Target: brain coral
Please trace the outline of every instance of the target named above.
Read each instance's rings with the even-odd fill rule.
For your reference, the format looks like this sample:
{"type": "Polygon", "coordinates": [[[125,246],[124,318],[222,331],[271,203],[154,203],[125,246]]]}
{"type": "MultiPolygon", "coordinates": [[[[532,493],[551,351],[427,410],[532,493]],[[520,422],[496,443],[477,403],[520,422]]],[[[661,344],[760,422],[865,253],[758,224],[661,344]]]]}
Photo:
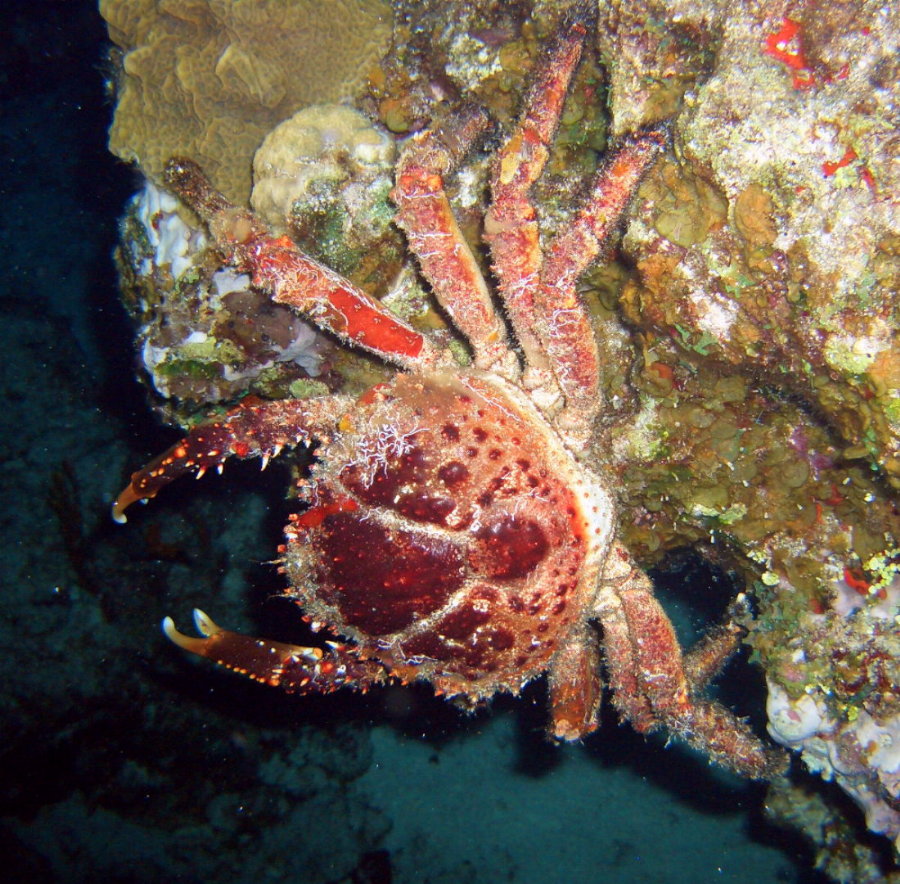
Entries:
{"type": "Polygon", "coordinates": [[[117,108],[110,132],[110,150],[123,159],[137,162],[151,178],[157,177],[167,159],[176,154],[190,155],[211,175],[217,187],[237,203],[246,203],[250,190],[251,160],[255,150],[273,126],[306,105],[350,98],[361,86],[369,69],[386,50],[392,26],[388,0],[192,0],[100,0],[100,11],[107,22],[111,40],[124,51],[117,108]]]}

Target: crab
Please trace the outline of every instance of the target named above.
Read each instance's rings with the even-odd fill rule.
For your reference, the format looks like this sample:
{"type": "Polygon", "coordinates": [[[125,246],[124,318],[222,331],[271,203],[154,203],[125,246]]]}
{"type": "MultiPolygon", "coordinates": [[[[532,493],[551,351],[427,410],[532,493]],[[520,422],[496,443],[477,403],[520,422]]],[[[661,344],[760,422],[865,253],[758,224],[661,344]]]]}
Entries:
{"type": "Polygon", "coordinates": [[[741,642],[736,612],[685,655],[648,579],[616,537],[617,512],[611,477],[592,465],[590,441],[603,408],[598,350],[588,312],[575,287],[581,273],[604,253],[643,175],[667,147],[666,125],[646,128],[620,140],[597,171],[568,226],[543,248],[530,192],[545,164],[588,30],[587,15],[577,12],[563,22],[534,76],[520,119],[493,161],[484,232],[497,290],[493,295],[455,219],[444,185],[493,125],[486,111],[473,103],[458,107],[446,121],[407,140],[398,162],[393,196],[399,224],[437,301],[471,348],[471,364],[462,368],[450,353],[335,272],[302,253],[288,237],[273,237],[250,211],[229,204],[190,159],[172,159],[165,170],[166,185],[202,218],[224,259],[279,304],[287,304],[346,344],[361,347],[400,369],[391,381],[374,387],[357,399],[342,394],[299,400],[245,402],[224,417],[201,424],[133,477],[114,505],[115,518],[180,476],[222,466],[227,458],[273,458],[286,446],[318,444],[312,472],[298,483],[305,509],[289,517],[279,561],[293,599],[315,631],[326,627],[334,638],[319,649],[259,639],[221,629],[204,612],[194,611],[199,638],[182,634],[167,617],[163,631],[180,647],[261,682],[306,694],[369,688],[393,679],[430,682],[436,691],[473,707],[549,673],[550,734],[561,740],[578,740],[597,728],[604,668],[619,715],[641,733],[663,728],[742,776],[766,778],[783,768],[783,757],[727,709],[702,697],[702,689],[741,642]]]}

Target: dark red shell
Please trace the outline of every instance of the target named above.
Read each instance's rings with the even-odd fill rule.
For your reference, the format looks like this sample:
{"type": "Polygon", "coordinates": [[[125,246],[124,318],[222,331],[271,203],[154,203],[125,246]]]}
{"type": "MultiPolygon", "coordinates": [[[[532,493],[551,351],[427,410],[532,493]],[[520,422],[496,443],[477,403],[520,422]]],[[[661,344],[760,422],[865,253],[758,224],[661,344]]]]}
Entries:
{"type": "Polygon", "coordinates": [[[353,416],[354,429],[337,437],[324,451],[313,498],[317,504],[289,526],[286,567],[296,594],[309,614],[359,643],[361,653],[379,659],[401,677],[426,676],[444,689],[489,694],[499,686],[515,688],[544,669],[570,623],[581,614],[582,569],[590,546],[578,492],[568,487],[567,454],[535,430],[535,421],[497,385],[474,377],[455,381],[440,375],[424,379],[399,376],[379,402],[361,406],[353,416]]]}

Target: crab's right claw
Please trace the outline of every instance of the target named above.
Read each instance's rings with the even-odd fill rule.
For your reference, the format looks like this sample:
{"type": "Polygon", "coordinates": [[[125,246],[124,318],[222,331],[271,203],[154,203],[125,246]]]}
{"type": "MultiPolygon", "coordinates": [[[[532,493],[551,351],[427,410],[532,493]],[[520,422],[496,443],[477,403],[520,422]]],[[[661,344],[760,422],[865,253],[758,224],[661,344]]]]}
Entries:
{"type": "Polygon", "coordinates": [[[327,693],[350,684],[359,688],[366,688],[384,679],[384,668],[371,661],[359,659],[348,645],[329,641],[327,650],[260,639],[222,629],[205,612],[194,609],[194,623],[201,637],[188,636],[177,630],[172,619],[167,616],[161,624],[165,635],[179,647],[256,681],[300,693],[327,693]]]}
{"type": "Polygon", "coordinates": [[[221,473],[227,458],[259,458],[263,467],[286,447],[310,443],[313,438],[328,438],[354,403],[352,396],[329,395],[305,400],[276,400],[265,402],[248,397],[227,414],[196,425],[179,441],[132,475],[129,484],[118,497],[113,506],[112,515],[117,522],[125,522],[124,510],[136,501],[145,501],[153,497],[168,484],[182,476],[192,474],[199,478],[214,467],[221,473]]]}
{"type": "Polygon", "coordinates": [[[162,621],[163,632],[170,640],[181,648],[262,683],[296,689],[304,687],[313,681],[323,657],[323,650],[259,639],[222,629],[203,611],[195,609],[193,613],[195,626],[201,637],[195,637],[179,632],[169,616],[162,621]]]}

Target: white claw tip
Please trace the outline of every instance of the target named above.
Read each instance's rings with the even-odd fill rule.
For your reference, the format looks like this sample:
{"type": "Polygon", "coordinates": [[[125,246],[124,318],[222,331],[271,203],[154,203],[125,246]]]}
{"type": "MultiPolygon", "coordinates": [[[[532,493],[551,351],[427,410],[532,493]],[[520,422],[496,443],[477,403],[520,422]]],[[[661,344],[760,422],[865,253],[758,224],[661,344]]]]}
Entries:
{"type": "Polygon", "coordinates": [[[183,649],[204,656],[207,648],[209,638],[222,630],[202,611],[194,610],[194,620],[196,627],[202,638],[186,635],[178,631],[171,617],[165,617],[162,622],[162,629],[167,638],[183,649]]]}
{"type": "Polygon", "coordinates": [[[205,638],[223,631],[206,613],[199,609],[194,609],[193,614],[194,623],[197,630],[205,638]]]}
{"type": "Polygon", "coordinates": [[[111,515],[113,520],[118,524],[124,524],[127,522],[127,518],[123,511],[117,511],[117,505],[114,503],[111,509],[111,515]]]}
{"type": "Polygon", "coordinates": [[[184,650],[202,655],[205,644],[205,639],[196,638],[184,634],[178,631],[175,626],[171,617],[165,617],[162,622],[162,629],[167,638],[176,645],[184,650]]]}

